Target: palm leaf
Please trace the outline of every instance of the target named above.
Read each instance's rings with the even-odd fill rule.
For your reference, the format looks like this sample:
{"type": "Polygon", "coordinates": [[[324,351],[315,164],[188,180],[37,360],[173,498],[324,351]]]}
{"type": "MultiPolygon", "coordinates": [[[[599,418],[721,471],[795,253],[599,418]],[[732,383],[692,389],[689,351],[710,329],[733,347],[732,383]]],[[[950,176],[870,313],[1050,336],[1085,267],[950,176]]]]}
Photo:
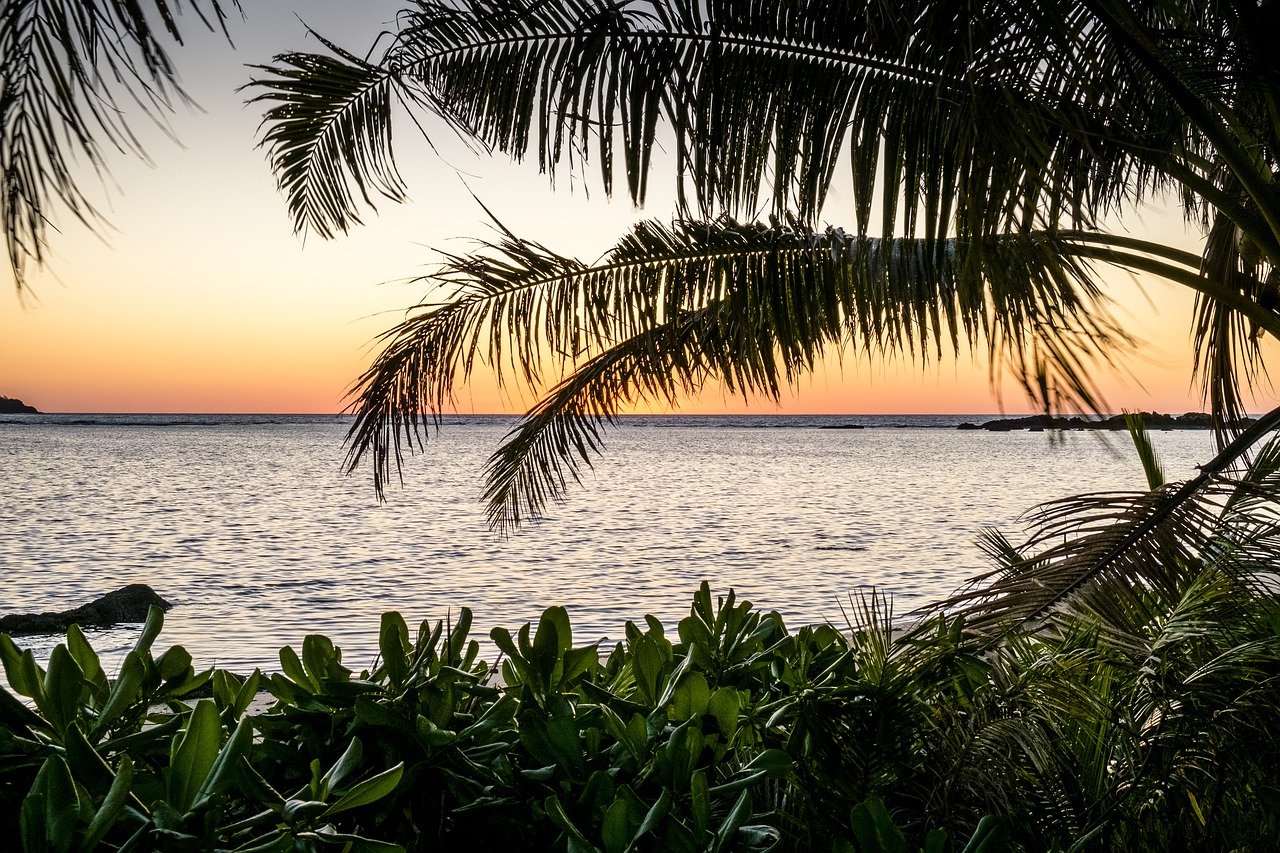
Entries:
{"type": "Polygon", "coordinates": [[[277,66],[258,68],[275,76],[254,81],[249,85],[267,90],[250,100],[270,104],[263,120],[268,127],[260,143],[267,147],[279,188],[286,197],[296,231],[313,229],[326,239],[359,223],[361,205],[373,206],[371,191],[397,202],[405,200],[404,187],[391,154],[392,132],[391,103],[395,80],[392,74],[320,39],[335,55],[292,53],[276,57],[277,66]]]}
{"type": "MultiPolygon", "coordinates": [[[[1061,612],[1088,611],[1102,618],[1107,624],[1131,632],[1161,610],[1161,603],[1176,600],[1190,578],[1200,574],[1208,561],[1218,558],[1239,520],[1224,528],[1225,511],[1239,504],[1245,491],[1257,496],[1266,480],[1250,474],[1237,481],[1230,472],[1256,441],[1280,425],[1279,408],[1244,430],[1191,480],[1145,492],[1085,495],[1044,504],[1031,518],[1033,530],[1026,544],[992,573],[977,579],[969,589],[953,597],[945,606],[961,609],[973,629],[1005,631],[1010,625],[1038,623],[1061,612]]],[[[1274,449],[1261,457],[1270,471],[1276,462],[1274,449]]],[[[1270,487],[1266,500],[1274,501],[1277,493],[1270,487]]]]}
{"type": "Polygon", "coordinates": [[[545,371],[563,379],[529,415],[492,461],[490,493],[498,523],[515,523],[556,497],[600,443],[599,427],[625,406],[643,399],[671,404],[716,379],[732,393],[772,397],[812,368],[825,351],[850,343],[870,356],[907,354],[924,361],[982,343],[1047,405],[1097,406],[1096,391],[1087,379],[1096,363],[1126,339],[1108,320],[1086,265],[1074,262],[1049,235],[1010,236],[975,245],[856,237],[834,228],[819,233],[800,224],[744,224],[725,219],[713,222],[642,223],[597,264],[584,264],[504,232],[502,239],[472,255],[453,257],[432,280],[448,294],[385,335],[385,348],[354,390],[357,419],[349,435],[351,468],[370,454],[377,488],[383,488],[404,447],[420,444],[432,417],[448,407],[455,389],[480,363],[540,394],[545,371]]]}
{"type": "MultiPolygon", "coordinates": [[[[0,4],[0,185],[0,206],[9,262],[20,294],[26,287],[28,267],[44,265],[47,231],[59,208],[90,228],[101,225],[101,214],[84,190],[77,162],[80,157],[101,176],[106,170],[109,149],[146,156],[130,125],[130,103],[144,119],[162,125],[174,103],[185,99],[164,45],[165,39],[182,40],[177,18],[185,10],[181,0],[156,0],[152,4],[122,0],[100,3],[6,0],[0,4]]],[[[239,8],[238,0],[194,0],[189,4],[205,27],[224,30],[226,11],[239,8]]]]}
{"type": "MultiPolygon", "coordinates": [[[[296,225],[328,234],[355,223],[372,187],[395,199],[403,192],[388,159],[390,124],[381,114],[384,84],[477,144],[519,160],[535,156],[541,170],[581,169],[593,159],[607,193],[620,171],[633,201],[644,202],[655,145],[668,148],[684,210],[699,219],[756,214],[763,206],[812,227],[846,153],[851,164],[854,231],[894,240],[981,245],[1000,235],[1077,231],[1079,253],[1163,274],[1202,293],[1195,339],[1203,385],[1217,424],[1224,429],[1242,413],[1241,390],[1263,375],[1254,330],[1277,334],[1275,264],[1280,261],[1280,196],[1263,164],[1279,144],[1276,98],[1265,82],[1279,77],[1254,31],[1260,14],[1235,4],[1147,4],[1136,9],[1106,0],[957,9],[927,0],[889,7],[802,1],[646,0],[617,5],[590,1],[479,0],[458,4],[423,1],[400,18],[400,31],[374,65],[324,42],[330,54],[282,56],[266,96],[281,103],[267,115],[267,140],[296,225]],[[1219,211],[1263,260],[1229,275],[1211,252],[1201,263],[1098,240],[1101,219],[1171,189],[1179,190],[1189,219],[1219,211]],[[364,100],[366,91],[380,118],[351,127],[344,99],[364,100]],[[339,94],[314,101],[326,106],[299,117],[328,84],[339,94]]],[[[1032,395],[1062,407],[1052,389],[1085,384],[1084,367],[1067,353],[1028,349],[1013,340],[1014,372],[1032,395]]]]}

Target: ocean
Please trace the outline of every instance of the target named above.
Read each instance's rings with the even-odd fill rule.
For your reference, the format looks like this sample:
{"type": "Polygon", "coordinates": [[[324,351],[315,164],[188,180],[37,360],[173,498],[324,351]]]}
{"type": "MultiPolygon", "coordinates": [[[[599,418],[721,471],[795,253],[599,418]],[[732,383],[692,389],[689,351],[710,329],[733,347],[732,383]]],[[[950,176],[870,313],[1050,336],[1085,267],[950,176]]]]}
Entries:
{"type": "MultiPolygon", "coordinates": [[[[299,646],[306,633],[325,633],[343,649],[345,664],[357,670],[374,663],[380,613],[398,609],[408,621],[452,619],[464,605],[474,612],[473,632],[483,640],[495,625],[514,630],[556,603],[569,609],[576,644],[623,636],[624,623],[653,613],[673,632],[701,581],[782,614],[791,627],[818,620],[842,624],[852,594],[871,587],[890,596],[898,614],[939,601],[988,567],[975,539],[989,525],[1018,538],[1023,514],[1041,502],[1076,493],[1143,488],[1142,469],[1124,434],[959,431],[957,424],[996,416],[634,416],[608,433],[606,453],[547,518],[504,539],[488,529],[480,499],[485,461],[514,421],[504,417],[453,417],[405,467],[405,484],[377,502],[367,472],[343,475],[343,439],[350,422],[343,416],[181,415],[25,415],[0,417],[0,567],[4,577],[0,614],[68,609],[128,583],[147,583],[172,604],[157,648],[182,643],[200,666],[277,669],[280,646],[299,646]]],[[[1213,455],[1212,437],[1201,430],[1153,433],[1170,479],[1186,478],[1213,455]]],[[[90,639],[108,661],[118,660],[136,637],[137,625],[91,632],[90,639]]],[[[57,638],[19,639],[45,657],[57,638]]]]}

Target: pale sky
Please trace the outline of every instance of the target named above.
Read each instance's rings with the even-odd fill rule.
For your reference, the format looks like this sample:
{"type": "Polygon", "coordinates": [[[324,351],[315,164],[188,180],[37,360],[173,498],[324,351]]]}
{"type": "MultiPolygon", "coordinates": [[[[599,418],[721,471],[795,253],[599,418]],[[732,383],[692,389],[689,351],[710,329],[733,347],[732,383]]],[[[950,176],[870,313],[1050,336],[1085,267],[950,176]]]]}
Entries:
{"type": "MultiPolygon", "coordinates": [[[[0,298],[0,392],[51,412],[225,412],[324,413],[341,411],[347,389],[372,358],[371,341],[425,295],[423,287],[406,280],[430,270],[438,248],[465,251],[467,239],[491,233],[473,191],[513,231],[587,260],[596,258],[640,216],[670,219],[671,207],[659,200],[637,213],[624,200],[606,201],[596,184],[560,178],[554,192],[533,165],[516,166],[472,154],[444,134],[433,137],[442,155],[424,145],[407,122],[399,132],[397,150],[412,199],[408,205],[383,204],[352,234],[329,241],[295,236],[261,149],[255,148],[260,108],[244,104],[250,64],[264,64],[282,50],[319,48],[304,39],[301,18],[344,47],[362,55],[398,7],[397,2],[330,0],[288,3],[245,0],[248,21],[232,21],[234,48],[190,25],[190,43],[172,51],[186,87],[205,112],[182,111],[172,120],[181,148],[157,132],[143,132],[153,167],[120,156],[111,162],[115,183],[98,196],[113,228],[100,240],[65,215],[55,222],[63,231],[51,235],[50,269],[31,275],[31,297],[21,302],[9,286],[0,298]]],[[[984,363],[964,358],[928,366],[835,361],[782,402],[786,413],[979,413],[999,410],[984,363]]],[[[1181,288],[1155,281],[1144,282],[1145,296],[1121,273],[1109,277],[1134,332],[1149,342],[1128,366],[1135,378],[1103,382],[1111,408],[1183,412],[1204,407],[1192,387],[1188,339],[1191,298],[1181,288]]],[[[1197,246],[1176,217],[1155,210],[1126,222],[1130,230],[1197,246]]],[[[460,412],[518,411],[531,400],[504,400],[482,379],[458,401],[460,412]]],[[[745,403],[712,391],[681,409],[685,412],[774,412],[772,402],[745,403]]],[[[1019,391],[1008,389],[1002,404],[1010,413],[1027,410],[1019,391]]],[[[839,217],[838,189],[830,206],[832,224],[850,225],[839,217]]]]}

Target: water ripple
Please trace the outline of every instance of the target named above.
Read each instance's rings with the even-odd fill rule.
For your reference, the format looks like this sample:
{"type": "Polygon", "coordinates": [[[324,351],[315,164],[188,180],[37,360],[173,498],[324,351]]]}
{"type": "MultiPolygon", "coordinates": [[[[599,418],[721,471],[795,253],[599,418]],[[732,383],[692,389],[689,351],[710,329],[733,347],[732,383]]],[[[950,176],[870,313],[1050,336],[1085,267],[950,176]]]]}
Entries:
{"type": "MultiPolygon", "coordinates": [[[[0,424],[7,473],[0,485],[0,562],[6,578],[0,613],[70,608],[128,582],[145,582],[179,605],[168,614],[163,641],[185,644],[202,665],[275,667],[278,649],[318,630],[345,648],[348,664],[365,665],[375,657],[379,614],[395,608],[410,621],[443,619],[468,605],[482,637],[493,626],[517,627],[554,603],[569,606],[577,638],[622,637],[623,623],[652,613],[670,625],[686,614],[691,594],[702,580],[782,613],[790,625],[840,617],[852,591],[869,585],[893,594],[899,613],[940,598],[986,567],[973,540],[985,526],[1000,525],[1016,537],[1018,516],[1037,502],[1075,492],[1142,486],[1141,467],[1128,456],[1121,462],[1092,435],[1051,444],[1043,434],[962,432],[916,418],[840,418],[869,426],[860,430],[816,430],[814,418],[637,419],[609,436],[608,452],[587,480],[549,519],[505,540],[489,532],[478,498],[484,462],[510,425],[504,420],[474,418],[450,425],[406,469],[407,485],[379,506],[366,479],[340,475],[345,422],[331,418],[185,417],[181,426],[148,416],[94,416],[71,426],[54,418],[0,424]]],[[[1154,436],[1171,476],[1184,476],[1213,453],[1207,433],[1172,432],[1154,436]]],[[[137,628],[120,628],[93,636],[122,655],[137,628]]]]}

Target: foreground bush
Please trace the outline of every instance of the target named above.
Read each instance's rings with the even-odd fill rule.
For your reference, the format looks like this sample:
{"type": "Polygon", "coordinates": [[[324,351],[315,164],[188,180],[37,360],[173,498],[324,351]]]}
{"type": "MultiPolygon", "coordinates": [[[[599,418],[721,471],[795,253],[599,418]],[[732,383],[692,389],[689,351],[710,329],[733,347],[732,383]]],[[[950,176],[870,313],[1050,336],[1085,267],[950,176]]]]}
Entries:
{"type": "Polygon", "coordinates": [[[344,667],[340,650],[318,634],[281,651],[279,674],[196,672],[182,647],[152,655],[163,617],[156,609],[114,680],[108,680],[83,634],[73,626],[44,669],[3,635],[0,650],[9,684],[30,703],[0,692],[0,828],[34,850],[313,850],[470,849],[603,851],[830,850],[1265,849],[1280,835],[1277,787],[1280,648],[1271,603],[1205,574],[1144,631],[1123,636],[1083,622],[1073,631],[1010,634],[998,642],[965,636],[961,620],[936,616],[904,631],[875,595],[856,600],[850,631],[820,624],[789,632],[778,614],[756,611],[730,594],[717,602],[704,583],[673,636],[651,616],[611,650],[575,645],[565,609],[551,607],[536,626],[490,634],[502,654],[497,665],[480,661],[466,609],[454,625],[421,625],[414,635],[396,612],[382,617],[379,666],[357,674],[344,667]],[[247,715],[251,700],[264,690],[274,701],[266,713],[247,715]]]}

